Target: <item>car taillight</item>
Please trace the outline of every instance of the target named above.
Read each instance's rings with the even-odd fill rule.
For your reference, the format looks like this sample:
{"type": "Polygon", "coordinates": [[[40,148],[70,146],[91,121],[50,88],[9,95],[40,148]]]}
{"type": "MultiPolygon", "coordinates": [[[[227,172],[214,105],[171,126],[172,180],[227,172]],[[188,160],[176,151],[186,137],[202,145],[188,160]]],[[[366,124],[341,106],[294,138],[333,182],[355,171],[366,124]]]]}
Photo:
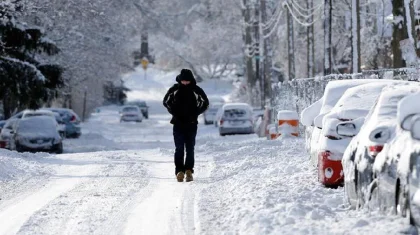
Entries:
{"type": "Polygon", "coordinates": [[[319,153],[323,158],[327,158],[331,156],[332,154],[330,151],[326,150],[327,151],[323,151],[319,153]]]}
{"type": "Polygon", "coordinates": [[[220,121],[220,125],[223,125],[224,121],[222,118],[220,121]]]}
{"type": "Polygon", "coordinates": [[[70,122],[76,122],[77,121],[76,116],[72,115],[71,119],[70,117],[70,122]]]}
{"type": "Polygon", "coordinates": [[[376,157],[383,149],[383,145],[376,145],[374,146],[369,146],[369,155],[372,157],[376,157]]]}
{"type": "Polygon", "coordinates": [[[331,140],[341,140],[341,138],[339,137],[334,136],[330,135],[326,135],[325,137],[331,140]]]}

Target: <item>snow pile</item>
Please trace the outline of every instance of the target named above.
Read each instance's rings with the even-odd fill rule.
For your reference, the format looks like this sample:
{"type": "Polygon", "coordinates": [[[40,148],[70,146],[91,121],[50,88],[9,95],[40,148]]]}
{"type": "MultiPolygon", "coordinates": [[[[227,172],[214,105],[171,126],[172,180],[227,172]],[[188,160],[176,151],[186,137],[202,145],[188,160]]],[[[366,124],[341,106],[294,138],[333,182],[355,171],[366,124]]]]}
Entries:
{"type": "Polygon", "coordinates": [[[3,182],[14,179],[17,179],[22,176],[45,174],[47,173],[38,161],[39,157],[44,157],[49,155],[44,153],[35,154],[25,153],[26,154],[21,154],[4,149],[0,149],[0,183],[3,182]]]}
{"type": "Polygon", "coordinates": [[[199,151],[205,149],[210,152],[214,152],[214,164],[213,177],[209,179],[197,179],[197,181],[208,183],[201,193],[199,204],[200,234],[341,234],[346,231],[352,234],[362,234],[373,231],[380,233],[390,232],[394,234],[404,228],[403,219],[396,217],[388,217],[374,214],[370,216],[363,214],[366,212],[349,210],[347,205],[343,201],[343,189],[326,189],[317,182],[316,173],[310,165],[304,152],[304,141],[300,138],[285,138],[280,141],[268,141],[253,139],[224,138],[224,141],[215,141],[199,147],[199,151]]]}

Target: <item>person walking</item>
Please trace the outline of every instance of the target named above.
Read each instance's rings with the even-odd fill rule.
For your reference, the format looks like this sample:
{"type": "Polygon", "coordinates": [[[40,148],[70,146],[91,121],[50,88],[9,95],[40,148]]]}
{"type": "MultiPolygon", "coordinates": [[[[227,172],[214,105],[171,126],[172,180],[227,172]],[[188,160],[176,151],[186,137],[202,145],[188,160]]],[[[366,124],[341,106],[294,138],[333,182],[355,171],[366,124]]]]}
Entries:
{"type": "Polygon", "coordinates": [[[185,177],[186,182],[193,181],[194,165],[195,161],[194,156],[195,139],[196,139],[198,121],[197,120],[198,116],[204,112],[209,107],[209,101],[204,91],[198,86],[191,70],[186,69],[182,69],[180,73],[176,78],[176,83],[167,92],[163,100],[163,105],[167,108],[168,112],[172,115],[171,124],[173,124],[173,133],[175,145],[174,164],[175,162],[175,174],[178,182],[183,182],[185,177]],[[184,160],[184,149],[186,153],[185,163],[184,160]]]}

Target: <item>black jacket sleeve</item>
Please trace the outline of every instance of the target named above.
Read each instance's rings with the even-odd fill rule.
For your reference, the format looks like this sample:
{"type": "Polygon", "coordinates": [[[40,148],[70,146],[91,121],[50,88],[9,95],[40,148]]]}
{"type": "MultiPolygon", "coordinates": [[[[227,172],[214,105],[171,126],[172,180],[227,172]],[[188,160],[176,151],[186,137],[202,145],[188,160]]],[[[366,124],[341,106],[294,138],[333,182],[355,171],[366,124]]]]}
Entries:
{"type": "Polygon", "coordinates": [[[209,106],[209,101],[206,94],[205,93],[200,87],[196,86],[196,92],[198,96],[198,115],[202,114],[209,106]]]}
{"type": "Polygon", "coordinates": [[[177,85],[174,85],[169,89],[164,97],[163,102],[164,107],[167,108],[168,112],[171,114],[173,114],[174,110],[173,109],[175,91],[178,89],[177,85]]]}

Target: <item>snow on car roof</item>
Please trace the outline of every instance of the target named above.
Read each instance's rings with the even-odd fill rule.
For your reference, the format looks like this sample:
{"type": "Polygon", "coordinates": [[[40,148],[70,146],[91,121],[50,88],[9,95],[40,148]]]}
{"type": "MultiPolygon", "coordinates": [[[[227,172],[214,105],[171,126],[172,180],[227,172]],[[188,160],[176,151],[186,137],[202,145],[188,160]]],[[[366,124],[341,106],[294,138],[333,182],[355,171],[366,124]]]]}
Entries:
{"type": "Polygon", "coordinates": [[[382,82],[380,83],[370,83],[361,85],[347,89],[342,97],[339,99],[337,103],[331,111],[331,114],[335,114],[338,118],[353,119],[357,118],[361,116],[366,116],[369,111],[381,93],[383,88],[389,85],[393,84],[393,82],[382,82]]]}
{"type": "Polygon", "coordinates": [[[227,103],[229,104],[224,104],[223,107],[224,110],[229,109],[247,109],[252,110],[251,106],[249,104],[243,103],[227,103]]]}
{"type": "Polygon", "coordinates": [[[323,114],[329,112],[335,105],[338,101],[340,97],[344,94],[347,89],[364,84],[369,83],[375,83],[388,82],[393,80],[387,80],[381,79],[383,80],[375,79],[357,79],[359,80],[353,79],[355,80],[348,80],[330,81],[327,85],[324,93],[322,106],[319,114],[323,114]]]}
{"type": "MultiPolygon", "coordinates": [[[[398,86],[396,87],[388,88],[384,88],[384,89],[380,96],[378,100],[378,108],[373,115],[379,118],[379,119],[384,118],[397,118],[397,113],[398,103],[405,97],[412,93],[416,92],[420,92],[420,86],[398,86]]],[[[413,109],[414,106],[409,108],[413,109]]],[[[417,101],[420,100],[418,97],[417,101]]]]}

